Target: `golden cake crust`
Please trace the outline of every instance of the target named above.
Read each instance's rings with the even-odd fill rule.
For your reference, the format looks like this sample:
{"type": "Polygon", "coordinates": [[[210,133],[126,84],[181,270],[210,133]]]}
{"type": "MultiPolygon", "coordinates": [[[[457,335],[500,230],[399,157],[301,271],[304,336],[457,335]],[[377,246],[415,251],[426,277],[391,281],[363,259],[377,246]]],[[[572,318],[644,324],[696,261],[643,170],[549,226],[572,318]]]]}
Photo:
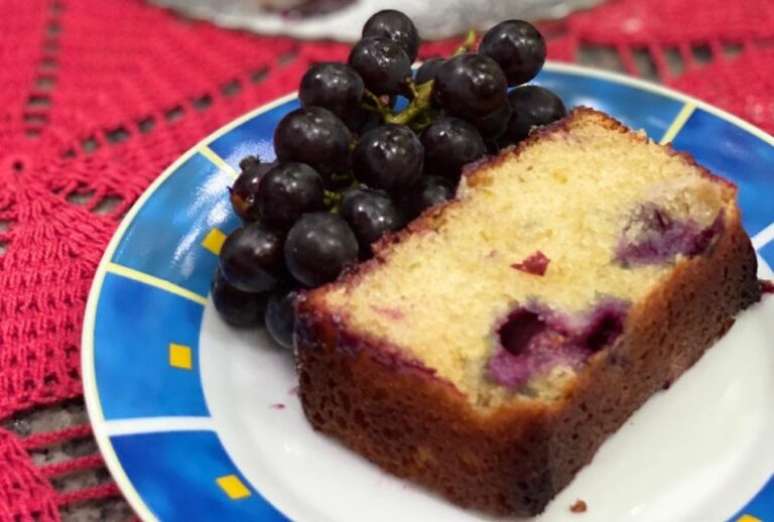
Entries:
{"type": "MultiPolygon", "coordinates": [[[[307,293],[297,305],[296,344],[301,399],[304,412],[314,429],[333,436],[393,474],[419,482],[463,506],[498,514],[535,515],[592,459],[601,443],[655,392],[668,386],[690,366],[733,324],[734,315],[760,298],[755,254],[734,206],[726,215],[725,229],[708,253],[679,262],[667,281],[630,309],[623,334],[614,345],[592,356],[561,398],[552,402],[517,398],[491,411],[476,409],[457,388],[417,362],[406,360],[399,351],[382,341],[353,332],[345,316],[328,311],[324,302],[325,287],[307,293]]],[[[442,209],[432,209],[400,233],[379,243],[377,257],[343,278],[338,284],[356,284],[360,274],[381,262],[380,255],[407,236],[430,228],[442,209]]],[[[475,185],[481,163],[466,173],[468,185],[475,185]]],[[[627,129],[611,118],[595,113],[614,129],[627,129]]],[[[504,154],[518,154],[524,144],[504,154]]],[[[530,142],[541,138],[538,132],[526,141],[530,142]]],[[[501,155],[486,164],[503,160],[501,155]]]]}

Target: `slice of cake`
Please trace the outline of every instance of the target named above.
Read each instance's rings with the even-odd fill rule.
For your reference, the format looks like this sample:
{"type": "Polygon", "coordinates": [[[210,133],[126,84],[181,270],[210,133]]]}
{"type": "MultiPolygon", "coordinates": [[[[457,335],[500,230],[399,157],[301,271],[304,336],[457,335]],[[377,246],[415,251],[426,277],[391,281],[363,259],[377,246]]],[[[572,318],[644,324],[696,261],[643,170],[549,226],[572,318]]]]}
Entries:
{"type": "Polygon", "coordinates": [[[468,168],[455,200],[425,213],[405,230],[375,246],[376,257],[330,285],[309,292],[299,303],[296,331],[300,394],[306,416],[315,428],[333,436],[392,473],[420,482],[460,504],[499,514],[535,514],[589,462],[600,444],[655,392],[668,387],[732,325],[736,313],[759,299],[754,249],[741,226],[735,187],[697,166],[691,158],[647,140],[602,113],[578,108],[566,119],[531,136],[517,148],[468,168]]]}

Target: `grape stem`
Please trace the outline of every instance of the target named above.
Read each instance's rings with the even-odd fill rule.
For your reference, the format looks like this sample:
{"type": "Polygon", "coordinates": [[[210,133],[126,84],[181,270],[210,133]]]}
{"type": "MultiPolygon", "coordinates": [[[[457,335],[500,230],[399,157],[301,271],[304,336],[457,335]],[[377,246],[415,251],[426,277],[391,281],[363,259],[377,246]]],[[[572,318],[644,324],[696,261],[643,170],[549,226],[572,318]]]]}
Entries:
{"type": "MultiPolygon", "coordinates": [[[[374,107],[366,106],[367,109],[378,112],[382,115],[384,122],[389,124],[408,125],[417,120],[420,127],[425,125],[426,116],[431,107],[431,100],[433,80],[418,85],[409,77],[405,85],[412,98],[409,104],[401,111],[396,113],[386,106],[378,96],[366,89],[365,93],[367,98],[373,103],[374,107]]],[[[477,38],[476,31],[471,29],[466,35],[465,39],[451,56],[457,56],[471,51],[476,44],[477,38]]]]}
{"type": "Polygon", "coordinates": [[[470,29],[466,35],[466,37],[462,44],[456,49],[452,56],[457,56],[468,53],[472,50],[476,43],[477,37],[476,30],[470,29]]]}
{"type": "Polygon", "coordinates": [[[336,212],[341,201],[342,197],[341,193],[325,190],[324,193],[324,206],[329,209],[336,212]]]}
{"type": "Polygon", "coordinates": [[[389,108],[384,104],[380,97],[370,91],[366,89],[365,92],[365,96],[373,103],[374,107],[364,105],[365,108],[372,111],[377,112],[383,116],[385,116],[391,112],[389,108]]]}
{"type": "Polygon", "coordinates": [[[385,122],[394,124],[407,125],[418,116],[430,108],[430,100],[432,92],[433,80],[417,85],[411,80],[409,84],[411,89],[416,93],[413,99],[405,109],[397,113],[389,113],[385,115],[385,122]]]}

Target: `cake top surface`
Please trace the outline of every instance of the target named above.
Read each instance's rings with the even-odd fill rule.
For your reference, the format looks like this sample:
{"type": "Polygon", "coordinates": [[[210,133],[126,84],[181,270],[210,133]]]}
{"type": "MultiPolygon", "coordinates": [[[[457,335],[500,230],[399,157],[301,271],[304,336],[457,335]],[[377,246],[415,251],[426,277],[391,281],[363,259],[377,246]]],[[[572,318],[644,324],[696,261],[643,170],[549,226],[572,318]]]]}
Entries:
{"type": "Polygon", "coordinates": [[[555,399],[588,356],[610,344],[624,330],[628,309],[643,299],[683,259],[703,252],[722,228],[724,212],[734,202],[734,188],[710,176],[686,158],[648,140],[643,134],[630,132],[613,119],[590,109],[576,109],[563,121],[539,132],[515,149],[468,169],[455,200],[438,209],[429,210],[394,241],[383,241],[375,259],[318,292],[330,312],[342,318],[352,331],[385,341],[455,385],[476,407],[489,408],[515,398],[555,399]]]}

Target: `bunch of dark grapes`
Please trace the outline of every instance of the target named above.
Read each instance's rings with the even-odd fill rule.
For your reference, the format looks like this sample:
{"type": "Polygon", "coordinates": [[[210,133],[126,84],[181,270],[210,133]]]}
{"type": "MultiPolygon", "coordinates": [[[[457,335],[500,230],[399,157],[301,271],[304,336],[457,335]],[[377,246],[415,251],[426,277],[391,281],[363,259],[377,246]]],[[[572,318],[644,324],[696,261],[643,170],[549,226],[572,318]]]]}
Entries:
{"type": "Polygon", "coordinates": [[[373,255],[372,245],[386,234],[394,233],[428,208],[453,198],[465,166],[526,138],[532,129],[562,118],[567,112],[559,96],[541,87],[526,84],[542,69],[547,51],[543,37],[529,22],[505,20],[485,33],[475,53],[476,35],[472,33],[451,57],[429,59],[412,75],[420,41],[415,25],[403,12],[385,9],[372,16],[364,26],[361,40],[352,48],[347,63],[319,63],[310,67],[301,80],[299,92],[301,108],[286,115],[275,128],[274,144],[277,160],[267,164],[252,156],[241,161],[241,173],[231,190],[231,204],[244,223],[224,242],[213,287],[213,302],[225,321],[238,326],[254,326],[262,322],[278,344],[291,348],[295,299],[299,291],[329,283],[347,268],[373,255]],[[398,96],[408,99],[404,110],[394,110],[398,96]]]}

